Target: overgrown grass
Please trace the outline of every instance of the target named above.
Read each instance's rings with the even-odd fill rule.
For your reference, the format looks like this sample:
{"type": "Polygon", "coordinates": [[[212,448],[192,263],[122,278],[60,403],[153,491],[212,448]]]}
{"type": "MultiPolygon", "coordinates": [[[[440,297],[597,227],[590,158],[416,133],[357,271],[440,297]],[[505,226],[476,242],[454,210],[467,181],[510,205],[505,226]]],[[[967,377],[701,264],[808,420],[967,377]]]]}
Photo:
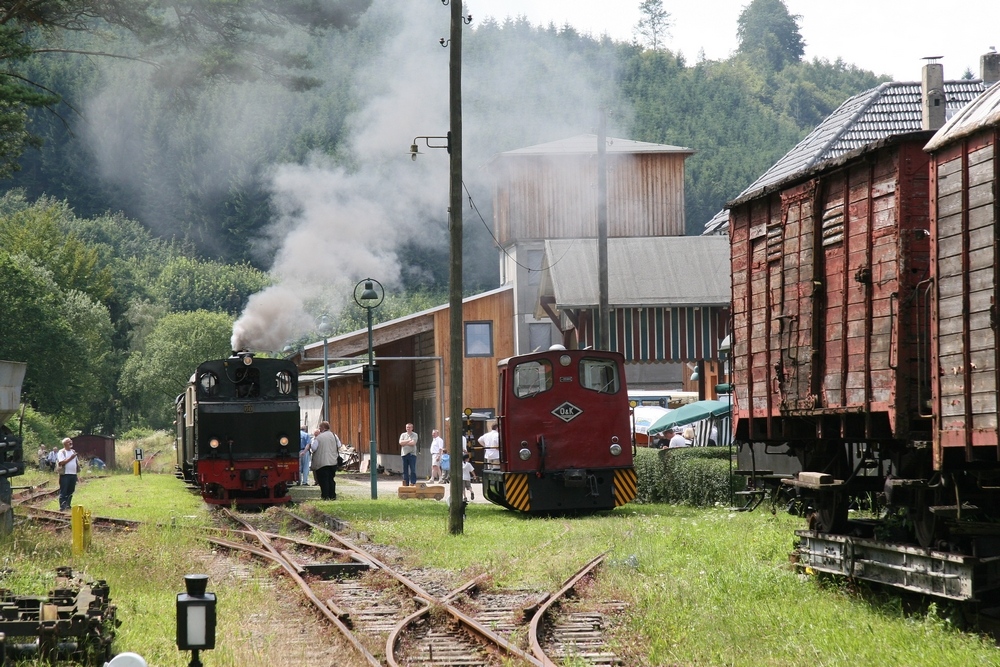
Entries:
{"type": "MultiPolygon", "coordinates": [[[[377,542],[397,545],[408,563],[443,569],[449,584],[459,584],[480,573],[489,573],[497,586],[552,589],[593,556],[609,550],[609,560],[597,584],[599,594],[631,603],[617,631],[618,651],[628,665],[950,665],[998,664],[1000,653],[989,641],[957,631],[935,612],[906,615],[895,597],[875,597],[798,574],[787,563],[794,529],[802,526],[796,517],[659,504],[635,505],[587,517],[528,518],[488,505],[469,505],[463,535],[450,535],[445,503],[384,498],[374,501],[344,493],[337,502],[317,502],[298,509],[331,512],[377,542]]],[[[0,584],[21,594],[46,590],[55,566],[67,564],[108,581],[123,622],[115,650],[136,650],[156,666],[186,665],[188,658],[174,648],[174,596],[183,589],[183,574],[208,570],[220,602],[219,649],[203,656],[206,664],[235,667],[301,665],[302,659],[268,653],[267,634],[283,630],[266,619],[281,619],[280,598],[298,596],[294,591],[269,589],[250,576],[242,583],[222,586],[209,549],[184,528],[208,524],[211,513],[171,475],[116,475],[82,484],[75,499],[95,513],[145,519],[151,524],[130,534],[96,532],[91,550],[77,558],[70,553],[70,535],[18,528],[3,548],[3,565],[15,572],[0,584]]],[[[332,664],[354,665],[352,657],[331,655],[332,664]]],[[[263,567],[246,560],[247,570],[263,567]]]]}

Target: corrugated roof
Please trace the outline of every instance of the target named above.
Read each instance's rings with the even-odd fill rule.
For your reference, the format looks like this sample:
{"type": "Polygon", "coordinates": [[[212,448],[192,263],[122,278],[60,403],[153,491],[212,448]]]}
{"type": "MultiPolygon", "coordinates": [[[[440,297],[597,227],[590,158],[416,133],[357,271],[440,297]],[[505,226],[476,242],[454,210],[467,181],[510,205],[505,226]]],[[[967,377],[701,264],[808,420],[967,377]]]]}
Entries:
{"type": "MultiPolygon", "coordinates": [[[[921,86],[920,82],[887,82],[846,100],[818,126],[732,201],[738,201],[826,162],[888,137],[922,131],[921,86]]],[[[986,89],[981,80],[945,81],[946,117],[951,118],[986,89]]],[[[728,226],[728,210],[722,210],[705,225],[705,234],[716,233],[728,226]]]]}
{"type": "MultiPolygon", "coordinates": [[[[593,154],[597,154],[597,134],[582,134],[569,138],[530,146],[501,153],[500,156],[593,154]]],[[[606,153],[611,154],[658,153],[673,153],[692,154],[696,151],[689,148],[609,137],[606,137],[606,153]]]]}
{"type": "Polygon", "coordinates": [[[925,147],[926,151],[933,151],[956,140],[974,133],[984,127],[1000,124],[1000,85],[994,84],[987,92],[963,108],[957,113],[939,130],[925,147]]]}
{"type": "MultiPolygon", "coordinates": [[[[609,304],[613,307],[654,307],[729,305],[731,288],[729,245],[728,238],[720,236],[613,238],[608,240],[608,264],[609,304]]],[[[554,297],[557,306],[563,308],[595,307],[599,301],[597,239],[567,240],[546,240],[541,295],[554,297]]]]}

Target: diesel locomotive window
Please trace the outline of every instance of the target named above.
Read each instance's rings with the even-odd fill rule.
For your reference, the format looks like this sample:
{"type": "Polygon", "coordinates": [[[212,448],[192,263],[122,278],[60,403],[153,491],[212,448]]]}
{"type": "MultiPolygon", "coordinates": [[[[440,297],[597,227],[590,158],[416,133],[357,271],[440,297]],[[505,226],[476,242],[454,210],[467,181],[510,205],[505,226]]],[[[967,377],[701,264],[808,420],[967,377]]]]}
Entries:
{"type": "Polygon", "coordinates": [[[553,380],[552,366],[548,360],[541,360],[519,364],[514,370],[514,395],[519,398],[533,396],[552,388],[553,380]]]}
{"type": "Polygon", "coordinates": [[[211,372],[205,372],[200,377],[198,381],[201,394],[205,396],[215,396],[218,392],[218,379],[217,375],[211,372]]]}
{"type": "Polygon", "coordinates": [[[292,389],[292,375],[287,371],[282,370],[277,373],[277,389],[280,394],[287,395],[291,393],[292,389]]]}
{"type": "Polygon", "coordinates": [[[583,358],[580,363],[580,383],[583,388],[609,394],[613,394],[619,391],[620,384],[618,375],[617,366],[614,361],[602,359],[583,358]]]}

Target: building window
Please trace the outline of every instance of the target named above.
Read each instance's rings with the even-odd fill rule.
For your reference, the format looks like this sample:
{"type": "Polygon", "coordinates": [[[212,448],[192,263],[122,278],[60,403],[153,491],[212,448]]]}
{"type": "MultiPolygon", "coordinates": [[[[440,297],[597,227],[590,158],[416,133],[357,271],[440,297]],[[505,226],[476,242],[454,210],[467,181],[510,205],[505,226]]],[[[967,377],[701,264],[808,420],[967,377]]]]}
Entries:
{"type": "Polygon", "coordinates": [[[493,356],[492,322],[465,322],[465,357],[489,357],[493,356]]]}
{"type": "Polygon", "coordinates": [[[552,344],[552,326],[548,323],[528,323],[529,342],[528,349],[533,352],[548,350],[552,344]]]}

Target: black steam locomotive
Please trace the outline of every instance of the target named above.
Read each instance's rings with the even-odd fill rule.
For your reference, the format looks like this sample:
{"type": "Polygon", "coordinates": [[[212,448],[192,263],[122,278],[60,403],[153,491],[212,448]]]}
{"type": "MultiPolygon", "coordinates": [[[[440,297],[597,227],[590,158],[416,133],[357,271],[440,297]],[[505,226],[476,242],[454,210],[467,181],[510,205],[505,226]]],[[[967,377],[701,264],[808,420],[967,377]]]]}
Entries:
{"type": "Polygon", "coordinates": [[[298,376],[296,367],[287,360],[255,358],[250,352],[234,352],[230,358],[206,361],[199,365],[185,391],[176,400],[176,442],[178,475],[200,488],[204,500],[211,504],[238,504],[255,505],[289,502],[288,486],[298,478],[299,429],[298,376]]]}

